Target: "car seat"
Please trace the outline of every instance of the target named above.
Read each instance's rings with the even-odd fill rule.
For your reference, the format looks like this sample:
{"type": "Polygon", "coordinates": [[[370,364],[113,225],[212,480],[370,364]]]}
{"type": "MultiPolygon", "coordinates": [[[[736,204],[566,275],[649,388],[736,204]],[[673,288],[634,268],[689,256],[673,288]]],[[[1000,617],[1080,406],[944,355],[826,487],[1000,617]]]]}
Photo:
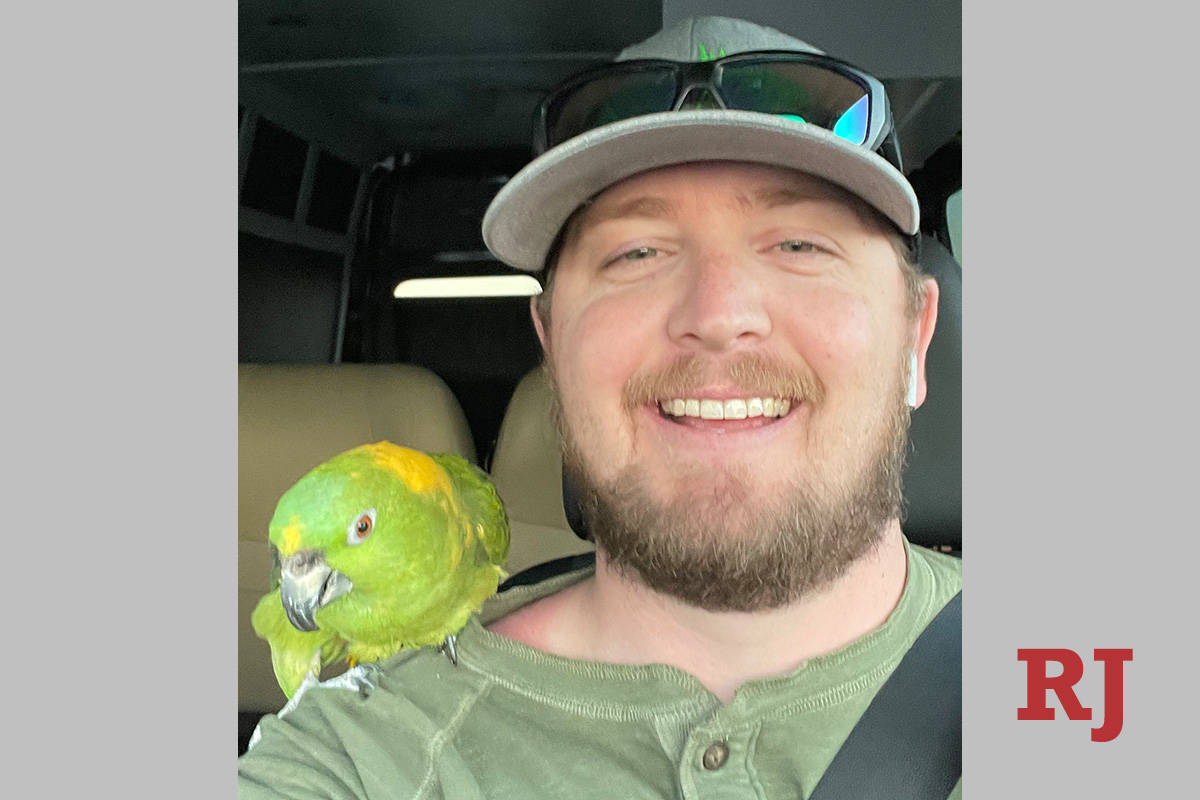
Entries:
{"type": "Polygon", "coordinates": [[[540,367],[529,372],[519,381],[503,417],[490,467],[492,479],[506,508],[512,530],[512,542],[506,569],[512,576],[540,563],[592,550],[591,543],[576,537],[568,524],[563,507],[561,453],[559,439],[551,417],[551,392],[543,371],[540,367]]]}
{"type": "Polygon", "coordinates": [[[947,248],[932,236],[922,235],[920,263],[925,272],[935,278],[939,285],[938,319],[926,359],[927,398],[912,414],[909,456],[903,479],[907,510],[901,528],[913,543],[961,553],[961,493],[962,437],[961,433],[962,291],[961,267],[947,248]]]}

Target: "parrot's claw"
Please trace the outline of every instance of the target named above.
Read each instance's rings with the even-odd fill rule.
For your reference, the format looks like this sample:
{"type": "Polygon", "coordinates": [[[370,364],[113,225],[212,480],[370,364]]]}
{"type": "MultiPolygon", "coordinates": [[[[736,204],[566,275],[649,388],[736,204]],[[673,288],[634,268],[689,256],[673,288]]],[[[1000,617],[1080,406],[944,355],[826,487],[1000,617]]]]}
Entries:
{"type": "Polygon", "coordinates": [[[375,679],[379,671],[378,666],[372,662],[359,662],[353,667],[340,675],[325,681],[321,685],[325,687],[348,689],[357,691],[365,699],[376,687],[375,679]]]}
{"type": "Polygon", "coordinates": [[[379,670],[376,664],[372,663],[360,663],[357,667],[360,673],[356,675],[356,681],[360,695],[365,699],[376,687],[376,680],[379,670]]]}
{"type": "Polygon", "coordinates": [[[445,654],[453,665],[457,667],[458,663],[456,644],[456,637],[453,635],[447,635],[443,643],[438,649],[445,654]]]}

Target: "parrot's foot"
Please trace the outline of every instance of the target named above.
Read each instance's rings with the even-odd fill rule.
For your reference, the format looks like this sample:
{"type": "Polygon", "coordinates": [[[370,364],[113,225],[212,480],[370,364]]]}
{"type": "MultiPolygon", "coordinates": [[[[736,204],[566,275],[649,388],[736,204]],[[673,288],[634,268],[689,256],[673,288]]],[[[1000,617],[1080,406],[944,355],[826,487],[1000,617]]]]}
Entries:
{"type": "Polygon", "coordinates": [[[445,654],[454,666],[457,666],[458,662],[456,646],[456,637],[453,635],[448,635],[438,649],[445,654]]]}
{"type": "Polygon", "coordinates": [[[346,689],[356,691],[365,699],[376,687],[375,679],[379,671],[378,666],[372,662],[360,662],[342,674],[329,679],[321,683],[321,687],[346,689]]]}

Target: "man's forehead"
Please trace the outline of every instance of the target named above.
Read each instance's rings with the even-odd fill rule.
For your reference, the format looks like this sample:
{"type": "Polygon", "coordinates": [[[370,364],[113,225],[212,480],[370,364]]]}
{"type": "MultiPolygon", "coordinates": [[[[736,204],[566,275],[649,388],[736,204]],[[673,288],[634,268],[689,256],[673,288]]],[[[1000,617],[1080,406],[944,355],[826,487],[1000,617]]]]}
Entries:
{"type": "Polygon", "coordinates": [[[698,162],[656,169],[633,176],[608,187],[589,201],[579,221],[594,224],[609,219],[631,216],[668,217],[678,213],[678,201],[700,187],[718,195],[716,199],[727,201],[748,209],[754,206],[770,207],[814,200],[833,201],[854,208],[862,203],[844,190],[822,179],[796,169],[735,162],[698,162]]]}

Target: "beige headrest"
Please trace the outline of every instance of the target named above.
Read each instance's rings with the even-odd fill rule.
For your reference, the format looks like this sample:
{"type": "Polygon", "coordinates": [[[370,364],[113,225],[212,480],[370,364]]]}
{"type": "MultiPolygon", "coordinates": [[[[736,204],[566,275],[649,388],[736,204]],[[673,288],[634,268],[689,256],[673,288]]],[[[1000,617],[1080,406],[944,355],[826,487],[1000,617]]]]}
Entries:
{"type": "Polygon", "coordinates": [[[305,365],[239,364],[239,531],[263,542],[266,538],[266,528],[278,499],[298,478],[321,462],[356,445],[383,440],[427,451],[454,451],[474,462],[477,457],[468,425],[457,398],[437,375],[422,367],[400,364],[333,364],[305,365]]]}
{"type": "Polygon", "coordinates": [[[512,526],[512,543],[506,569],[510,574],[557,557],[585,552],[592,549],[590,543],[581,540],[570,530],[562,504],[561,453],[558,436],[551,417],[551,391],[540,367],[525,375],[516,387],[503,419],[490,469],[492,479],[505,506],[512,526]]]}

